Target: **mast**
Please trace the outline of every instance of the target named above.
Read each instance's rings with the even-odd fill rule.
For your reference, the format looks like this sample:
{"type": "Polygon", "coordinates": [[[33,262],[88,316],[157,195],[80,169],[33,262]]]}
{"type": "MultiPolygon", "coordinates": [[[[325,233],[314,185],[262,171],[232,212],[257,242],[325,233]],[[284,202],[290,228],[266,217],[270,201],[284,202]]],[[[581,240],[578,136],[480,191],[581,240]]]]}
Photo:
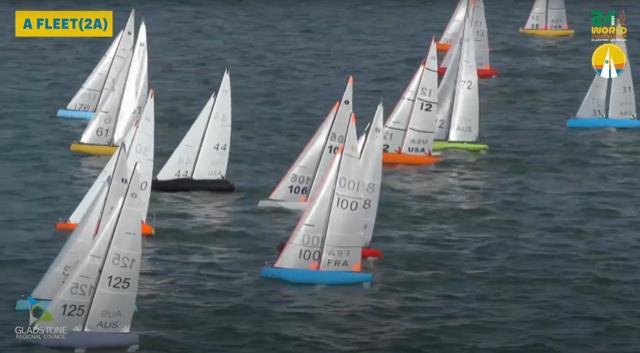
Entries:
{"type": "Polygon", "coordinates": [[[201,137],[199,146],[198,147],[198,151],[197,151],[191,172],[190,179],[193,179],[193,175],[195,171],[197,163],[199,158],[206,133],[208,129],[212,114],[215,109],[215,105],[218,97],[218,94],[216,94],[212,108],[208,115],[207,121],[201,137]]]}

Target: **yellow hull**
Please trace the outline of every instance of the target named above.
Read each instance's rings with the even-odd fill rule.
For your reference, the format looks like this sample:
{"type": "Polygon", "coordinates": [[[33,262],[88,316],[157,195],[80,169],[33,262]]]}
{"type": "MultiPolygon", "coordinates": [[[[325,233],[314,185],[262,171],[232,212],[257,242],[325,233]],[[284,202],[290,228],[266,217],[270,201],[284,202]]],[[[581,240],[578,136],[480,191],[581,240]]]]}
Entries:
{"type": "Polygon", "coordinates": [[[528,29],[520,28],[519,32],[525,34],[534,36],[547,37],[565,37],[574,35],[575,31],[571,29],[552,29],[548,30],[538,29],[528,29]]]}
{"type": "Polygon", "coordinates": [[[88,154],[93,155],[111,155],[117,150],[117,146],[98,145],[92,144],[88,144],[75,142],[70,145],[70,151],[74,153],[88,154]]]}

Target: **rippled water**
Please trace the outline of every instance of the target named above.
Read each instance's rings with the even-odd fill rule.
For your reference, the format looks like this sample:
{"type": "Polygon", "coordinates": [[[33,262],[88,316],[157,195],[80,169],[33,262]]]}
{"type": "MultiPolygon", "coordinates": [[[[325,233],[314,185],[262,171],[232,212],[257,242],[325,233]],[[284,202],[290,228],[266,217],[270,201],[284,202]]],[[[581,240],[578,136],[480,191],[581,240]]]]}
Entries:
{"type": "MultiPolygon", "coordinates": [[[[430,169],[400,168],[386,170],[374,242],[386,256],[374,266],[376,281],[371,288],[293,286],[257,277],[262,264],[275,259],[275,246],[290,234],[298,215],[284,211],[256,209],[255,204],[267,195],[342,92],[348,74],[356,75],[354,107],[363,128],[381,97],[388,113],[413,73],[431,36],[441,34],[455,1],[360,1],[349,2],[241,1],[201,2],[144,2],[135,6],[139,17],[144,16],[149,32],[150,86],[156,89],[156,171],[160,168],[221,79],[225,66],[231,70],[234,127],[229,177],[238,187],[236,194],[152,194],[150,216],[156,221],[157,235],[144,241],[144,265],[133,328],[142,334],[142,352],[356,352],[640,352],[639,195],[640,138],[635,131],[567,131],[564,119],[574,114],[593,76],[589,31],[590,9],[625,8],[631,33],[629,45],[636,80],[640,42],[635,34],[640,7],[633,1],[602,2],[568,1],[569,22],[578,31],[574,38],[551,40],[525,37],[516,33],[531,9],[529,0],[502,6],[503,2],[486,0],[493,65],[501,71],[500,78],[481,81],[481,140],[492,145],[489,154],[447,153],[445,160],[430,169]]],[[[29,39],[13,37],[13,9],[85,9],[86,2],[12,2],[1,7],[0,92],[0,250],[0,352],[48,351],[15,342],[14,327],[25,323],[26,314],[12,312],[15,298],[32,290],[64,242],[64,236],[52,232],[54,221],[70,213],[107,159],[70,155],[66,146],[81,133],[84,123],[54,119],[55,110],[65,105],[109,44],[110,39],[29,39]]],[[[123,25],[130,6],[121,2],[94,8],[116,10],[117,28],[123,25]]]]}

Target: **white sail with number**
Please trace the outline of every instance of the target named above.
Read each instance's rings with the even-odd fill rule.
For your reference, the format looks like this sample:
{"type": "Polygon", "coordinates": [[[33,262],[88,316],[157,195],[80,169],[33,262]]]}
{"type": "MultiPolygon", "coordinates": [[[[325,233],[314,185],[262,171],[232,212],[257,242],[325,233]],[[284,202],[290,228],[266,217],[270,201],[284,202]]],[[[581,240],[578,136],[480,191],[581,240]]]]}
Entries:
{"type": "Polygon", "coordinates": [[[414,74],[409,84],[406,88],[384,125],[384,150],[397,153],[401,148],[405,138],[407,128],[411,119],[411,115],[416,96],[420,83],[421,78],[426,66],[424,59],[414,74]]]}
{"type": "Polygon", "coordinates": [[[132,10],[114,57],[111,68],[107,77],[102,95],[96,109],[96,113],[83,132],[79,142],[87,144],[108,145],[112,143],[123,92],[132,58],[133,53],[134,35],[134,11],[132,10]]]}
{"type": "Polygon", "coordinates": [[[66,108],[69,110],[84,111],[95,112],[97,106],[105,85],[106,80],[111,68],[114,57],[122,36],[122,31],[120,31],[111,44],[94,69],[68,104],[66,108]]]}
{"type": "Polygon", "coordinates": [[[550,29],[554,30],[561,29],[567,29],[568,27],[565,5],[564,0],[548,0],[548,9],[547,18],[546,29],[550,29]]]}
{"type": "Polygon", "coordinates": [[[138,119],[141,115],[148,95],[148,71],[147,44],[146,27],[144,22],[142,22],[139,29],[131,64],[129,68],[118,113],[117,122],[114,132],[113,141],[114,146],[120,144],[131,127],[138,119]]]}
{"type": "Polygon", "coordinates": [[[108,251],[102,265],[99,278],[95,287],[95,293],[88,309],[88,315],[84,327],[84,331],[111,332],[129,332],[134,310],[139,280],[141,257],[141,223],[145,219],[149,198],[142,195],[140,187],[143,183],[141,175],[136,165],[132,174],[129,190],[122,207],[122,211],[109,244],[108,251]],[[104,313],[111,313],[106,317],[104,313]]]}
{"type": "Polygon", "coordinates": [[[123,199],[121,195],[118,201],[117,209],[105,223],[105,227],[98,234],[89,251],[82,258],[63,284],[58,290],[46,310],[49,315],[41,318],[31,317],[30,323],[46,327],[65,327],[71,331],[82,331],[88,312],[92,297],[95,291],[97,280],[114,230],[121,212],[123,199]],[[46,317],[50,320],[42,320],[46,317]]]}
{"type": "Polygon", "coordinates": [[[446,71],[438,87],[438,108],[436,114],[436,127],[435,140],[448,140],[454,97],[457,84],[458,70],[460,59],[460,55],[462,43],[462,38],[459,38],[453,45],[451,49],[446,53],[452,55],[451,65],[451,69],[446,71]]]}
{"type": "Polygon", "coordinates": [[[449,141],[456,142],[476,142],[478,138],[479,126],[479,110],[478,79],[475,58],[475,52],[473,44],[473,36],[471,24],[472,23],[474,14],[472,12],[465,23],[460,61],[458,71],[457,86],[455,92],[449,136],[449,141]]]}
{"type": "Polygon", "coordinates": [[[581,118],[604,117],[606,109],[606,103],[608,83],[608,79],[602,77],[598,74],[595,74],[595,76],[586,95],[583,100],[576,115],[576,118],[581,118]]]}
{"type": "Polygon", "coordinates": [[[466,10],[467,8],[468,0],[460,0],[457,5],[452,16],[445,29],[442,35],[438,43],[451,44],[456,41],[461,32],[463,28],[466,10]]]}
{"type": "Polygon", "coordinates": [[[96,196],[92,201],[81,219],[79,224],[67,240],[65,244],[49,268],[32,293],[32,297],[39,299],[51,299],[79,262],[86,254],[93,244],[95,239],[106,226],[106,222],[116,210],[116,206],[127,185],[128,171],[126,161],[126,149],[123,145],[114,156],[114,167],[106,182],[98,187],[96,196]]]}
{"type": "Polygon", "coordinates": [[[309,193],[319,162],[325,143],[329,135],[329,131],[341,102],[337,101],[322,123],[285,175],[269,196],[269,200],[286,201],[299,201],[301,197],[305,200],[309,193]]]}
{"type": "Polygon", "coordinates": [[[473,33],[475,53],[476,67],[479,69],[486,69],[490,68],[490,62],[489,45],[487,25],[485,15],[484,0],[475,0],[473,12],[473,33]]]}
{"type": "MultiPolygon", "coordinates": [[[[321,152],[321,156],[314,177],[315,180],[322,176],[326,171],[328,166],[333,159],[338,150],[339,146],[344,143],[348,126],[353,109],[353,77],[350,76],[341,101],[332,124],[324,146],[321,152]]],[[[311,195],[318,184],[314,181],[311,186],[310,193],[311,195]]]]}
{"type": "MultiPolygon", "coordinates": [[[[627,48],[624,41],[618,41],[615,44],[621,47],[627,59],[627,61],[623,70],[616,78],[611,80],[611,87],[610,91],[608,117],[614,119],[636,119],[636,111],[635,94],[629,57],[627,54],[627,48]]],[[[614,73],[616,69],[612,60],[611,69],[614,73]]],[[[620,25],[618,20],[618,29],[620,25]]]]}
{"type": "Polygon", "coordinates": [[[319,269],[327,271],[361,271],[361,250],[363,243],[363,223],[354,220],[354,216],[361,212],[362,208],[370,206],[371,200],[363,197],[362,191],[366,186],[359,180],[361,175],[360,155],[357,142],[355,118],[352,114],[351,124],[349,124],[338,170],[337,179],[329,212],[329,217],[324,238],[319,269]]]}
{"type": "Polygon", "coordinates": [[[363,246],[369,246],[372,239],[380,195],[380,190],[382,178],[382,156],[383,134],[383,120],[384,114],[381,102],[377,108],[371,124],[368,130],[360,156],[360,173],[363,185],[362,193],[363,201],[358,217],[362,225],[360,232],[363,246]]]}
{"type": "Polygon", "coordinates": [[[547,17],[547,0],[535,0],[534,4],[524,28],[527,29],[546,29],[547,17]]]}
{"type": "Polygon", "coordinates": [[[430,155],[435,133],[436,113],[438,109],[438,92],[437,53],[435,40],[432,40],[426,60],[415,95],[409,122],[401,149],[401,153],[412,155],[430,155]]]}
{"type": "Polygon", "coordinates": [[[178,179],[221,179],[225,177],[230,147],[231,121],[231,93],[229,72],[225,71],[218,93],[212,95],[178,146],[171,155],[158,174],[156,178],[160,181],[178,179]]]}
{"type": "Polygon", "coordinates": [[[329,168],[319,181],[319,187],[309,197],[309,206],[302,215],[290,237],[275,263],[273,267],[290,268],[313,269],[318,269],[322,248],[322,244],[326,230],[327,222],[329,215],[329,210],[331,205],[341,157],[341,153],[338,153],[333,159],[329,168]]]}
{"type": "Polygon", "coordinates": [[[230,77],[228,71],[225,71],[208,123],[203,135],[199,153],[197,157],[192,177],[195,179],[225,179],[229,156],[230,142],[232,122],[231,97],[230,77]]]}

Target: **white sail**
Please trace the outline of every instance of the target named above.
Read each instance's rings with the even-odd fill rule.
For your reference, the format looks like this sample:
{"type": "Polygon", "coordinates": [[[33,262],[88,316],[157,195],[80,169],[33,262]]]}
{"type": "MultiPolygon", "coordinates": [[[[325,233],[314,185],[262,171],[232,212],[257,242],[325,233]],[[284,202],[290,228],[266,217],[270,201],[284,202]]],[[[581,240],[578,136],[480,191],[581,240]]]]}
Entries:
{"type": "Polygon", "coordinates": [[[227,70],[225,72],[217,94],[211,114],[199,147],[199,153],[196,158],[195,167],[192,175],[193,179],[225,179],[229,156],[232,120],[230,76],[227,70]]]}
{"type": "Polygon", "coordinates": [[[186,134],[183,138],[178,146],[173,152],[156,177],[159,180],[167,180],[183,178],[189,178],[192,176],[197,156],[203,133],[206,128],[208,120],[213,108],[215,97],[215,92],[211,96],[186,134]]]}
{"type": "Polygon", "coordinates": [[[451,116],[455,92],[455,89],[457,85],[458,67],[459,67],[462,39],[460,37],[453,45],[451,49],[447,53],[447,55],[452,55],[451,69],[446,71],[438,87],[438,108],[436,114],[436,132],[434,138],[437,140],[447,140],[450,128],[451,116]]]}
{"type": "Polygon", "coordinates": [[[438,109],[438,90],[437,53],[435,41],[432,40],[426,60],[426,64],[420,79],[415,98],[408,127],[402,147],[401,152],[405,154],[418,155],[430,155],[435,133],[436,113],[438,109]]]}
{"type": "Polygon", "coordinates": [[[546,29],[547,23],[547,0],[535,0],[534,4],[524,28],[527,29],[546,29]]]}
{"type": "Polygon", "coordinates": [[[108,145],[112,145],[116,124],[117,126],[117,117],[127,76],[133,53],[133,32],[134,12],[132,11],[124,31],[113,61],[111,69],[105,83],[102,95],[96,109],[96,113],[83,132],[79,142],[89,144],[108,145]]]}
{"type": "Polygon", "coordinates": [[[475,44],[474,46],[475,50],[475,57],[477,68],[484,69],[490,68],[490,58],[489,49],[488,30],[485,15],[484,0],[476,0],[475,3],[473,22],[473,33],[475,44]]]}
{"type": "Polygon", "coordinates": [[[596,73],[587,93],[584,98],[576,115],[576,118],[584,118],[603,117],[605,116],[606,98],[607,93],[608,79],[602,77],[596,73]]]}
{"type": "Polygon", "coordinates": [[[460,0],[457,5],[452,16],[449,21],[439,41],[441,43],[451,44],[455,41],[463,29],[463,25],[468,2],[468,0],[460,0]]]}
{"type": "Polygon", "coordinates": [[[139,280],[141,256],[141,222],[145,219],[149,199],[141,197],[140,193],[145,191],[136,186],[144,184],[139,171],[136,165],[130,179],[131,181],[116,227],[109,245],[108,251],[103,263],[93,299],[88,310],[88,316],[84,327],[84,331],[113,332],[130,332],[130,327],[133,315],[139,280]]]}
{"type": "Polygon", "coordinates": [[[119,216],[123,199],[121,194],[117,208],[119,212],[114,212],[106,223],[105,227],[98,235],[89,251],[71,273],[68,278],[57,292],[46,310],[50,319],[36,321],[31,317],[31,324],[47,327],[65,327],[70,331],[81,331],[88,313],[92,297],[95,291],[97,282],[111,238],[119,216]]]}
{"type": "Polygon", "coordinates": [[[564,0],[548,0],[548,7],[547,22],[546,29],[554,29],[552,30],[561,29],[567,29],[568,27],[565,7],[564,0]]]}
{"type": "Polygon", "coordinates": [[[148,95],[148,73],[147,42],[146,27],[144,22],[142,22],[139,29],[131,64],[129,68],[118,113],[117,124],[114,131],[113,144],[118,146],[135,121],[137,121],[141,114],[148,95]]]}
{"type": "Polygon", "coordinates": [[[144,221],[146,217],[151,190],[151,186],[153,175],[154,153],[154,132],[155,128],[154,91],[150,90],[141,116],[136,122],[132,129],[134,135],[131,141],[128,155],[127,156],[127,163],[129,170],[133,170],[136,164],[138,165],[138,177],[139,185],[133,184],[133,187],[138,187],[138,198],[144,202],[142,211],[145,216],[142,220],[144,221]]]}
{"type": "Polygon", "coordinates": [[[334,158],[326,173],[317,182],[319,186],[309,197],[309,205],[298,222],[287,243],[275,263],[273,267],[290,268],[313,269],[318,269],[322,248],[322,243],[325,235],[328,218],[340,162],[342,153],[338,153],[334,158]]]}
{"type": "Polygon", "coordinates": [[[99,100],[108,74],[110,70],[114,56],[122,35],[122,31],[120,31],[98,63],[69,103],[66,108],[71,110],[95,112],[99,100]]]}
{"type": "MultiPolygon", "coordinates": [[[[78,225],[71,234],[58,254],[30,296],[39,300],[51,300],[77,265],[86,255],[92,245],[96,231],[102,212],[103,201],[107,193],[107,183],[100,183],[96,196],[84,214],[78,225]]],[[[112,175],[109,175],[107,181],[108,183],[112,175]]]]}
{"type": "MultiPolygon", "coordinates": [[[[363,206],[359,213],[358,217],[362,225],[361,231],[362,243],[363,246],[367,246],[371,243],[379,201],[382,175],[382,156],[383,134],[383,105],[379,103],[372,122],[367,134],[366,139],[361,151],[360,158],[361,177],[363,185],[363,206]],[[364,204],[367,201],[367,208],[364,204]]],[[[359,142],[359,149],[361,148],[359,142]]]]}
{"type": "MultiPolygon", "coordinates": [[[[154,139],[153,141],[154,128],[153,115],[143,121],[139,121],[137,125],[129,131],[124,139],[124,143],[128,146],[133,146],[127,152],[127,164],[131,169],[137,161],[144,159],[150,162],[151,170],[148,170],[148,164],[142,165],[143,174],[147,174],[152,175],[154,149],[154,139]],[[141,129],[144,132],[140,134],[136,133],[141,129]],[[149,124],[150,119],[152,120],[149,124]]],[[[97,195],[102,186],[110,180],[118,154],[113,154],[96,179],[72,213],[68,220],[71,223],[79,223],[89,206],[96,200],[101,200],[97,195]]],[[[100,202],[104,202],[103,198],[100,202]]]]}
{"type": "Polygon", "coordinates": [[[116,159],[114,163],[114,167],[108,179],[108,183],[101,186],[96,190],[96,196],[81,219],[79,224],[73,232],[33,292],[32,297],[39,299],[50,299],[65,281],[71,272],[86,254],[97,235],[101,233],[106,226],[106,221],[115,211],[118,202],[127,185],[128,173],[126,161],[126,151],[125,146],[121,146],[115,154],[116,159]]]}
{"type": "Polygon", "coordinates": [[[274,189],[269,197],[270,200],[287,201],[297,201],[301,198],[306,199],[309,193],[324,146],[329,136],[329,131],[336,115],[340,102],[337,101],[322,123],[285,175],[274,189]]]}
{"type": "MultiPolygon", "coordinates": [[[[611,87],[609,99],[609,104],[608,117],[614,119],[623,119],[636,118],[636,111],[635,94],[629,57],[627,54],[627,50],[625,42],[621,41],[615,44],[620,46],[625,54],[627,61],[623,70],[615,79],[611,80],[611,87]]],[[[611,64],[611,69],[615,72],[616,70],[612,59],[611,64]]]]}
{"type": "Polygon", "coordinates": [[[610,56],[610,51],[608,48],[606,55],[604,63],[602,70],[601,76],[605,78],[614,78],[618,77],[614,62],[613,57],[610,56]]]}
{"type": "MultiPolygon", "coordinates": [[[[353,111],[353,77],[350,76],[342,98],[329,132],[328,137],[322,150],[320,159],[314,176],[314,180],[318,179],[326,172],[327,168],[331,161],[337,153],[340,145],[344,143],[345,139],[345,135],[347,130],[351,114],[353,111]]],[[[319,186],[313,180],[311,187],[310,194],[319,186]]]]}
{"type": "Polygon", "coordinates": [[[72,213],[68,220],[71,223],[79,223],[81,219],[87,211],[90,206],[98,197],[99,192],[103,187],[110,180],[118,155],[114,153],[109,160],[91,186],[72,213]]]}
{"type": "Polygon", "coordinates": [[[363,243],[363,224],[356,219],[360,210],[370,205],[363,196],[363,191],[366,187],[360,179],[361,173],[360,156],[357,144],[355,117],[352,115],[343,149],[333,196],[330,208],[330,213],[325,235],[321,257],[320,270],[333,271],[361,271],[361,251],[363,243]]]}
{"type": "Polygon", "coordinates": [[[476,142],[478,138],[479,128],[479,108],[478,81],[473,42],[473,36],[471,24],[474,16],[472,13],[466,20],[461,53],[461,58],[458,71],[457,85],[455,93],[449,136],[449,141],[458,142],[476,142]]]}
{"type": "Polygon", "coordinates": [[[384,125],[384,152],[396,153],[400,152],[410,120],[418,88],[426,63],[425,65],[424,59],[413,76],[409,84],[406,88],[384,125]]]}

